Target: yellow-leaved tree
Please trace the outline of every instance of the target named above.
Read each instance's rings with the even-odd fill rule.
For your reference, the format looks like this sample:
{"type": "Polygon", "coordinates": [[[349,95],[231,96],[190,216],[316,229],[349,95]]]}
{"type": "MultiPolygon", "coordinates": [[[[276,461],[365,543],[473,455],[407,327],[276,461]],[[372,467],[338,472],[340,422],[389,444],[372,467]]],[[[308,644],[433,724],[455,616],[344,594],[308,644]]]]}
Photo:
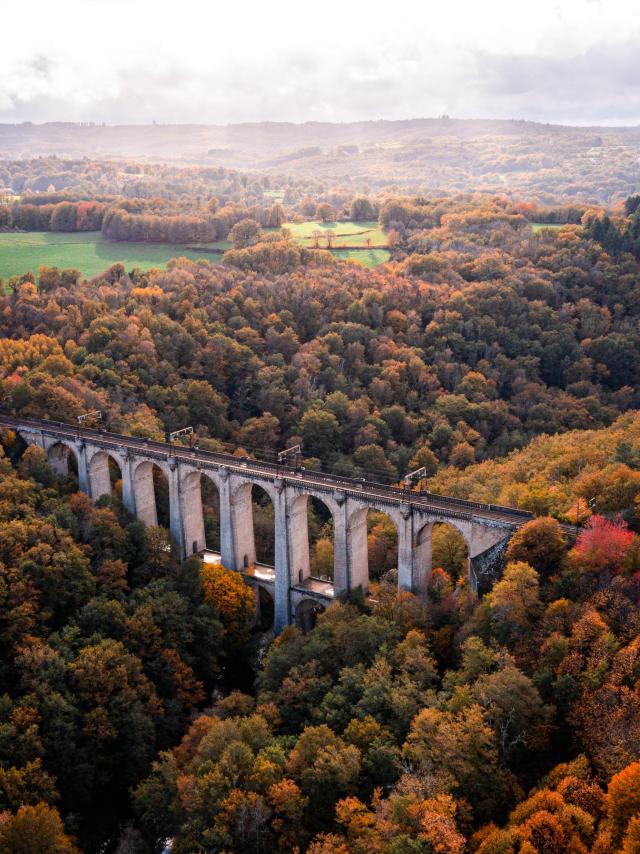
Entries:
{"type": "Polygon", "coordinates": [[[246,642],[249,632],[249,623],[255,608],[253,591],[246,585],[240,575],[219,565],[203,564],[201,571],[201,579],[205,601],[218,612],[226,633],[229,647],[236,650],[246,642]]]}

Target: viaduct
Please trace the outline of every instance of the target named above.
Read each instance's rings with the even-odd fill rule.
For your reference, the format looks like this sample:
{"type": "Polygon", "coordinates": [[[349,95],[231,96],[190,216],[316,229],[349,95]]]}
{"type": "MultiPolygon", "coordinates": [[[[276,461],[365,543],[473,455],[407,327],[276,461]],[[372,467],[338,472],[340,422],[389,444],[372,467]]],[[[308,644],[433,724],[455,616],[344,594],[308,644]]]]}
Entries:
{"type": "Polygon", "coordinates": [[[307,611],[327,606],[333,598],[359,588],[368,592],[367,511],[384,511],[394,522],[398,536],[398,588],[423,596],[431,574],[432,531],[435,523],[447,523],[460,531],[467,545],[469,582],[477,590],[476,570],[484,558],[503,549],[513,531],[532,518],[531,514],[511,508],[473,502],[238,457],[48,421],[0,414],[0,425],[15,430],[26,443],[42,447],[55,471],[63,477],[69,474],[71,457],[75,458],[80,489],[95,500],[112,491],[109,460],[118,465],[122,482],[122,500],[127,509],[146,525],[156,525],[158,520],[153,477],[154,466],[163,471],[169,486],[170,532],[183,558],[206,550],[201,489],[202,478],[209,478],[218,490],[220,509],[220,561],[225,567],[241,572],[248,583],[269,593],[274,603],[274,626],[276,634],[307,611]],[[306,504],[311,495],[323,503],[333,517],[334,541],[334,576],[332,582],[311,577],[306,504]],[[251,493],[254,484],[263,488],[273,503],[275,523],[275,567],[256,564],[251,493]]]}

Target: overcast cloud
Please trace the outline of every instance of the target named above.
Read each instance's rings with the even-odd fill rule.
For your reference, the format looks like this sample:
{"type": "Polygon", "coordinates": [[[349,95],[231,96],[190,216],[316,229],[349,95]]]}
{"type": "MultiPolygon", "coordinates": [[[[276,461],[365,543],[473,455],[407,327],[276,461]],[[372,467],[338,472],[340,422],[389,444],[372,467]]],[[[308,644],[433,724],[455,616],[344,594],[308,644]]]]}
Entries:
{"type": "Polygon", "coordinates": [[[533,3],[514,0],[447,0],[412,2],[401,0],[298,0],[223,0],[171,0],[31,0],[16,3],[0,0],[0,121],[105,121],[109,123],[184,122],[222,123],[265,120],[324,121],[424,117],[445,113],[458,117],[519,118],[574,124],[640,124],[640,3],[635,0],[537,0],[533,3]]]}

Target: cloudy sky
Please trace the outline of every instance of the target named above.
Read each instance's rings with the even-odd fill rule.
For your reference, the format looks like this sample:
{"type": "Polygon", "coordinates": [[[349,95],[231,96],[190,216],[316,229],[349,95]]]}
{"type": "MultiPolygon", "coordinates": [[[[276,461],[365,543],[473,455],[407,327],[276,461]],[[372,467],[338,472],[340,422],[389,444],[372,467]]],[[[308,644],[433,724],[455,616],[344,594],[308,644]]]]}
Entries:
{"type": "Polygon", "coordinates": [[[105,121],[109,123],[184,122],[222,123],[265,120],[302,121],[424,117],[445,113],[458,117],[521,118],[575,124],[640,124],[640,0],[360,0],[170,0],[0,0],[0,122],[43,121],[105,121]]]}

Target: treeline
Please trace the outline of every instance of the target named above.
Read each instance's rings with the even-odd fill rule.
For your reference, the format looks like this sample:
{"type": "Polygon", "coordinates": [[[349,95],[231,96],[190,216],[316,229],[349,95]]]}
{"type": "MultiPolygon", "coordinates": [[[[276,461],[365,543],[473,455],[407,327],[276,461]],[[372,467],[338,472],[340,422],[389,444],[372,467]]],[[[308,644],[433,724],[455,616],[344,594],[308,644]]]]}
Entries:
{"type": "Polygon", "coordinates": [[[443,218],[452,215],[470,215],[475,211],[479,217],[520,217],[531,223],[562,224],[580,224],[589,207],[585,205],[569,205],[541,206],[531,202],[512,200],[507,195],[501,196],[476,193],[445,197],[433,196],[399,196],[388,198],[382,203],[379,214],[380,224],[387,230],[395,229],[401,237],[413,232],[430,228],[439,228],[444,222],[443,218]]]}
{"type": "Polygon", "coordinates": [[[11,193],[21,195],[58,194],[92,197],[104,196],[151,199],[161,197],[171,200],[188,199],[201,202],[216,197],[225,202],[258,201],[268,193],[276,191],[282,186],[283,179],[277,176],[260,176],[216,166],[178,166],[165,163],[140,162],[130,158],[104,160],[88,159],[66,159],[53,156],[0,162],[0,190],[4,187],[11,193]]]}
{"type": "Polygon", "coordinates": [[[221,241],[226,239],[234,225],[244,219],[252,219],[263,227],[279,228],[285,220],[285,210],[278,204],[267,207],[244,207],[237,205],[228,205],[219,209],[215,200],[205,208],[193,213],[178,212],[165,202],[147,202],[143,200],[133,200],[112,205],[106,212],[102,225],[103,236],[110,240],[179,243],[197,242],[202,243],[221,241]]]}
{"type": "MultiPolygon", "coordinates": [[[[624,212],[620,201],[607,212],[577,203],[553,204],[523,200],[514,193],[462,193],[445,196],[431,192],[420,195],[402,196],[363,185],[343,185],[308,177],[246,175],[215,167],[177,167],[124,162],[69,161],[69,183],[36,184],[40,189],[34,193],[32,184],[18,180],[24,194],[21,200],[0,204],[0,229],[71,231],[103,230],[104,236],[111,240],[177,243],[206,243],[226,240],[231,227],[241,219],[252,219],[265,228],[278,228],[283,222],[308,220],[369,222],[377,219],[390,236],[389,246],[397,255],[415,234],[442,227],[450,216],[489,214],[487,228],[499,211],[504,220],[554,225],[585,224],[591,237],[604,241],[610,252],[637,252],[638,228],[623,221],[618,232],[618,220],[625,216],[633,219],[633,211],[624,212]]],[[[60,169],[60,161],[41,160],[4,165],[4,178],[9,189],[19,167],[45,174],[48,169],[60,169]]]]}
{"type": "Polygon", "coordinates": [[[281,205],[273,203],[270,207],[230,205],[219,208],[216,199],[204,207],[169,202],[164,199],[154,200],[136,199],[118,202],[77,200],[51,201],[57,194],[48,194],[42,197],[27,197],[19,203],[11,205],[0,205],[0,228],[30,231],[80,232],[101,230],[105,238],[118,241],[162,242],[182,244],[190,242],[203,243],[225,240],[233,226],[243,219],[251,218],[264,228],[278,228],[285,222],[285,212],[281,205]]]}
{"type": "Polygon", "coordinates": [[[627,199],[625,206],[627,218],[613,218],[606,215],[589,217],[585,225],[587,234],[601,245],[608,252],[617,257],[624,253],[630,253],[640,260],[640,196],[634,196],[627,199]]]}
{"type": "Polygon", "coordinates": [[[326,184],[313,178],[296,178],[286,175],[258,175],[216,166],[177,166],[168,164],[139,162],[131,159],[111,160],[66,160],[53,157],[42,157],[24,161],[5,161],[0,164],[0,199],[3,189],[10,198],[18,194],[29,204],[75,201],[81,198],[96,201],[108,201],[143,199],[148,201],[162,199],[194,210],[216,199],[220,207],[231,205],[270,207],[279,202],[283,203],[291,214],[302,213],[306,216],[314,216],[318,204],[327,203],[338,211],[348,211],[354,197],[365,198],[365,205],[358,210],[361,219],[375,219],[375,205],[351,187],[340,187],[334,182],[326,184]]]}
{"type": "Polygon", "coordinates": [[[107,207],[106,203],[98,201],[61,201],[56,203],[38,202],[27,202],[11,205],[0,205],[0,228],[30,231],[82,232],[100,230],[107,207]]]}

